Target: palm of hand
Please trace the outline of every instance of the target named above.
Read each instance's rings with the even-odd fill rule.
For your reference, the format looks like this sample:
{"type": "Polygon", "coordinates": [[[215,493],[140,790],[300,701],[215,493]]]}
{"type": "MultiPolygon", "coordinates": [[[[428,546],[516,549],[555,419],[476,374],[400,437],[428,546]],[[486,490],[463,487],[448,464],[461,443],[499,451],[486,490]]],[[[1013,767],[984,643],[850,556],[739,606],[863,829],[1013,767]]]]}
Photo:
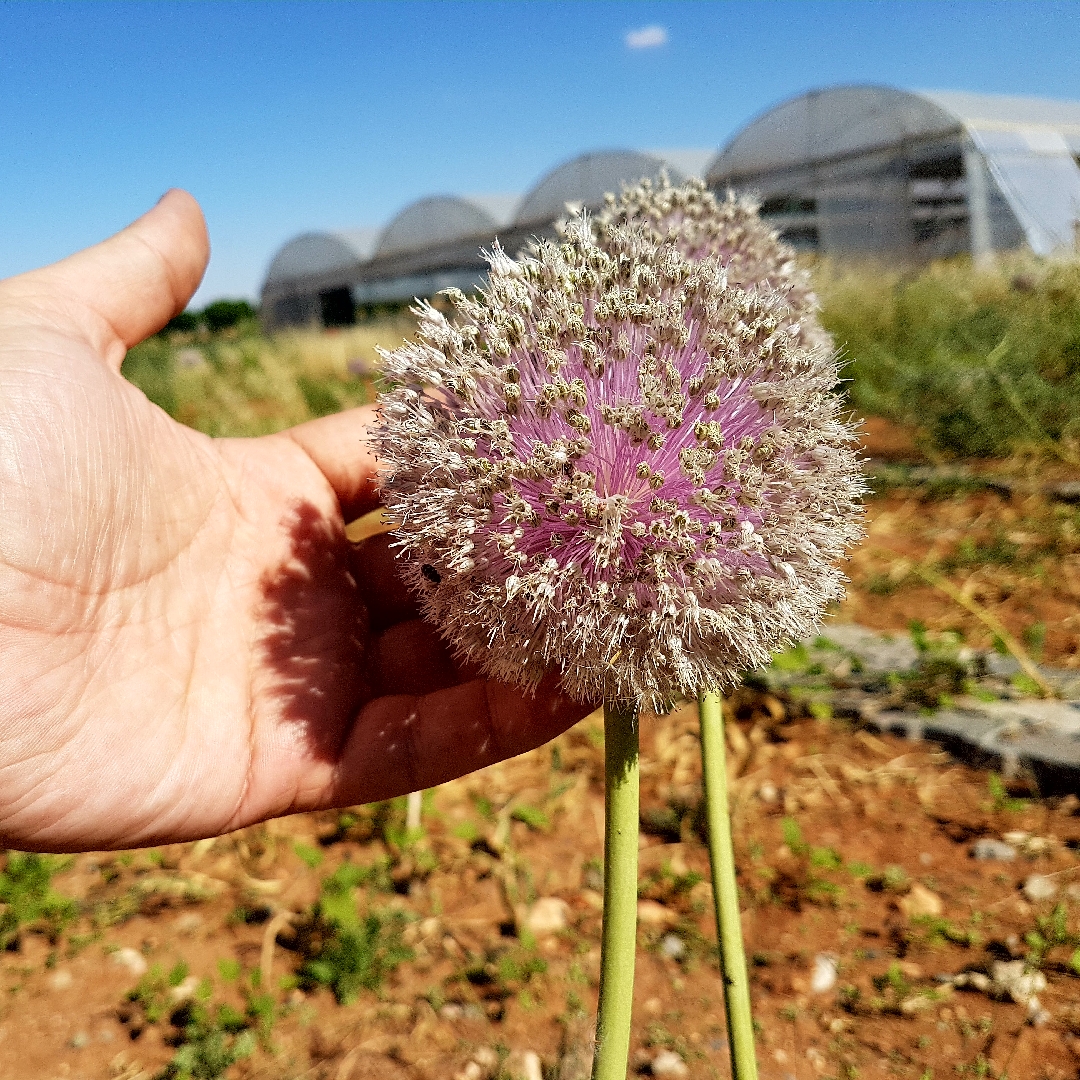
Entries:
{"type": "Polygon", "coordinates": [[[176,194],[125,234],[58,267],[9,282],[0,295],[0,796],[0,832],[10,844],[54,850],[141,844],[210,835],[290,811],[379,799],[448,778],[549,739],[584,711],[551,692],[529,698],[456,669],[431,629],[417,620],[381,537],[355,549],[345,538],[342,519],[375,506],[373,462],[361,443],[372,413],[362,409],[259,440],[212,440],[175,423],[117,375],[124,348],[166,320],[193,292],[206,255],[197,246],[187,265],[169,243],[192,236],[193,204],[176,194]],[[129,262],[143,260],[143,293],[107,309],[110,282],[90,281],[107,299],[78,294],[90,259],[124,244],[129,262]]]}

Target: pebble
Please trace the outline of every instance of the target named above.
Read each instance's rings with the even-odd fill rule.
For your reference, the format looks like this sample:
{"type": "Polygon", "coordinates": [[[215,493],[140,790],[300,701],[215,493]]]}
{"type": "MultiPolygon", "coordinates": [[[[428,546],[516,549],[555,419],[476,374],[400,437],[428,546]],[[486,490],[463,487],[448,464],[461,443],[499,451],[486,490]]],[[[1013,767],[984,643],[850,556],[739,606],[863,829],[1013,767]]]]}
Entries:
{"type": "Polygon", "coordinates": [[[1025,972],[1025,960],[1017,960],[1009,962],[995,961],[992,967],[992,982],[991,991],[1001,996],[1008,996],[1018,1004],[1025,1005],[1031,1014],[1038,1012],[1041,1007],[1036,995],[1046,989],[1047,981],[1042,972],[1025,972]]]}
{"type": "Polygon", "coordinates": [[[439,1010],[440,1017],[451,1022],[462,1019],[464,1015],[464,1010],[461,1005],[454,1003],[448,1003],[439,1010]]]}
{"type": "Polygon", "coordinates": [[[496,1068],[499,1063],[499,1057],[496,1051],[490,1047],[482,1046],[473,1053],[473,1061],[478,1064],[481,1068],[489,1070],[496,1068]]]}
{"type": "Polygon", "coordinates": [[[112,962],[127,969],[129,973],[138,978],[145,974],[149,968],[146,960],[139,951],[131,947],[123,947],[112,953],[112,962]]]}
{"type": "Polygon", "coordinates": [[[524,925],[533,935],[540,936],[556,933],[566,928],[568,920],[569,906],[565,900],[557,897],[544,897],[537,900],[530,909],[525,918],[524,925]]]}
{"type": "Polygon", "coordinates": [[[175,921],[174,926],[176,933],[182,936],[190,936],[196,933],[202,926],[204,921],[202,916],[196,912],[189,912],[179,916],[175,921]]]}
{"type": "Polygon", "coordinates": [[[198,348],[192,347],[187,347],[178,351],[176,355],[176,361],[179,366],[185,368],[193,368],[202,366],[205,362],[205,358],[202,352],[198,348]]]}
{"type": "Polygon", "coordinates": [[[651,1066],[653,1076],[671,1078],[671,1080],[680,1080],[689,1076],[689,1068],[678,1054],[670,1050],[662,1050],[653,1060],[651,1066]]]}
{"type": "Polygon", "coordinates": [[[84,1032],[77,1032],[71,1039],[69,1045],[75,1049],[80,1049],[84,1047],[90,1042],[90,1038],[88,1034],[84,1032]]]}
{"type": "Polygon", "coordinates": [[[543,1080],[543,1073],[541,1060],[538,1054],[533,1051],[523,1051],[525,1052],[511,1054],[507,1062],[507,1072],[517,1080],[543,1080]]]}
{"type": "Polygon", "coordinates": [[[825,993],[833,989],[837,982],[838,972],[837,959],[833,956],[822,953],[815,956],[815,964],[810,982],[810,989],[815,993],[825,993]]]}
{"type": "Polygon", "coordinates": [[[944,909],[943,901],[939,896],[921,884],[915,883],[909,893],[898,901],[898,906],[905,916],[910,919],[921,917],[939,917],[944,909]]]}
{"type": "Polygon", "coordinates": [[[760,786],[758,791],[758,795],[761,800],[767,804],[771,804],[776,802],[778,798],[778,791],[774,783],[767,781],[760,786]]]}
{"type": "Polygon", "coordinates": [[[971,850],[971,854],[975,859],[984,860],[1011,861],[1015,859],[1017,853],[1015,848],[1005,842],[988,838],[982,838],[975,843],[971,850]]]}
{"type": "Polygon", "coordinates": [[[1051,899],[1058,893],[1058,882],[1048,876],[1035,874],[1028,877],[1023,884],[1023,891],[1025,896],[1030,902],[1035,903],[1051,899]]]}
{"type": "Polygon", "coordinates": [[[70,971],[66,969],[62,969],[51,974],[48,981],[50,986],[53,990],[63,990],[72,986],[74,981],[73,977],[70,971]]]}
{"type": "Polygon", "coordinates": [[[684,958],[686,954],[686,946],[683,940],[675,934],[669,933],[661,940],[660,950],[663,956],[673,960],[678,961],[684,958]]]}
{"type": "Polygon", "coordinates": [[[638,902],[638,921],[644,925],[655,926],[670,925],[678,921],[678,914],[656,901],[642,900],[638,902]]]}
{"type": "Polygon", "coordinates": [[[173,1001],[179,1004],[186,1002],[194,998],[199,986],[200,981],[195,975],[189,975],[175,987],[170,988],[170,996],[173,1001]]]}

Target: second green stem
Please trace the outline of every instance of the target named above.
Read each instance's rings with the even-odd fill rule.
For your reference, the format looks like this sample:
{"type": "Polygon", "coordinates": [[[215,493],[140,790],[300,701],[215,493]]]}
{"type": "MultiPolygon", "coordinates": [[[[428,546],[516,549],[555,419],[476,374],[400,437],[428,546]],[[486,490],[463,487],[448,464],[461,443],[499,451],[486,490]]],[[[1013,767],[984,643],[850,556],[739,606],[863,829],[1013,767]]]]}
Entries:
{"type": "Polygon", "coordinates": [[[637,879],[639,824],[639,737],[637,709],[606,704],[604,709],[606,790],[605,799],[604,899],[600,979],[593,1080],[626,1080],[633,996],[637,918],[637,879]]]}
{"type": "Polygon", "coordinates": [[[729,1041],[733,1080],[758,1080],[748,975],[742,936],[729,812],[722,708],[719,694],[704,692],[698,695],[709,850],[729,1041]]]}

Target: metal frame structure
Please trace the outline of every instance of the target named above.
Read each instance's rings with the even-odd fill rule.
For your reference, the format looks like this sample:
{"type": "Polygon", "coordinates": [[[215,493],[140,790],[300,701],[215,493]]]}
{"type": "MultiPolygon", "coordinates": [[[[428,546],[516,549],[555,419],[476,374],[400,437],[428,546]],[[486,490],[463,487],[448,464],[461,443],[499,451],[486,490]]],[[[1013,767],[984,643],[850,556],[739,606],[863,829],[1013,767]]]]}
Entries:
{"type": "Polygon", "coordinates": [[[665,172],[675,184],[696,175],[720,193],[728,189],[756,194],[763,214],[796,249],[823,253],[879,255],[904,262],[969,253],[977,259],[1026,245],[1039,256],[1077,247],[1080,232],[1080,103],[953,92],[918,92],[862,84],[815,90],[774,106],[749,123],[719,151],[615,149],[582,154],[549,170],[523,197],[438,195],[422,198],[404,207],[381,231],[306,234],[288,242],[274,258],[262,290],[262,319],[269,329],[299,325],[341,325],[353,321],[358,307],[405,303],[452,286],[468,291],[482,284],[486,268],[482,252],[497,242],[515,254],[535,238],[554,235],[556,220],[570,208],[598,208],[607,192],[665,172]]]}

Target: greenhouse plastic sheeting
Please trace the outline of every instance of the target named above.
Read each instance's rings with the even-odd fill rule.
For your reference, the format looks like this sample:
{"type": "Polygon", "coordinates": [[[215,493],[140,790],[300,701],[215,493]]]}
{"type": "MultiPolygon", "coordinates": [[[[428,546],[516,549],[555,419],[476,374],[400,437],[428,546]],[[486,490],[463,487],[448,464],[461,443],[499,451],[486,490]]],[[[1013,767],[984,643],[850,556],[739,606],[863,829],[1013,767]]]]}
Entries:
{"type": "Polygon", "coordinates": [[[993,177],[1024,230],[1029,245],[1036,254],[1046,255],[1058,249],[1073,249],[1077,242],[1077,230],[1080,219],[1080,170],[1064,137],[1057,132],[1043,128],[1015,128],[1008,130],[972,126],[968,129],[976,146],[982,153],[993,177]]]}

